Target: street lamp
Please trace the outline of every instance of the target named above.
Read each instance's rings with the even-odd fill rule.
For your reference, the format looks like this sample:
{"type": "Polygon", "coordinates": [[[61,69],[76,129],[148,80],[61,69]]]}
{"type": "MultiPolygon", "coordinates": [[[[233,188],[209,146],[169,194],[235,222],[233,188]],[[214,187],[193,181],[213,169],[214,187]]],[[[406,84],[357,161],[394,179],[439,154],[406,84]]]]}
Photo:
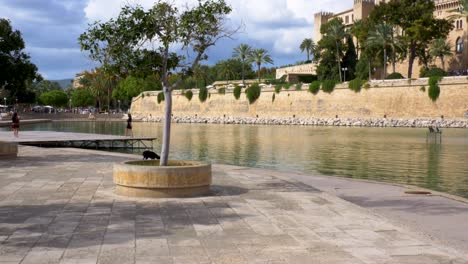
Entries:
{"type": "Polygon", "coordinates": [[[120,107],[120,102],[122,101],[118,100],[118,112],[120,113],[121,112],[120,107]]]}
{"type": "Polygon", "coordinates": [[[342,69],[344,76],[344,82],[346,82],[346,71],[348,71],[348,68],[347,67],[343,67],[342,69]]]}
{"type": "Polygon", "coordinates": [[[7,111],[7,107],[6,102],[7,98],[6,97],[2,98],[4,99],[4,109],[6,113],[7,111]]]}
{"type": "Polygon", "coordinates": [[[73,99],[69,98],[69,109],[71,113],[72,107],[72,100],[73,99]]]}

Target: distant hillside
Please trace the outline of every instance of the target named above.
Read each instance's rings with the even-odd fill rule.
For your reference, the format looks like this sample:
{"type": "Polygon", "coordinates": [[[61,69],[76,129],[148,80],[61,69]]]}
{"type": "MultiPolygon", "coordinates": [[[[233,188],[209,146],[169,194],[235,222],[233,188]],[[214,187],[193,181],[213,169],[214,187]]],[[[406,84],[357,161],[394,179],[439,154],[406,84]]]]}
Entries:
{"type": "Polygon", "coordinates": [[[62,89],[66,89],[68,87],[72,84],[73,79],[63,79],[61,80],[49,80],[51,81],[59,83],[59,85],[60,85],[62,89]]]}

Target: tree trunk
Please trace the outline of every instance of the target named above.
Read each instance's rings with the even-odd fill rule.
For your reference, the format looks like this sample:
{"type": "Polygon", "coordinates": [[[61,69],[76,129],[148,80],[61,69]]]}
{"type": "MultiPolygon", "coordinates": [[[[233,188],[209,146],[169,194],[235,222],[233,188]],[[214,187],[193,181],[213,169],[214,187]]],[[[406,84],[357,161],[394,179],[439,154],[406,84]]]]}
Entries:
{"type": "Polygon", "coordinates": [[[409,66],[408,71],[408,79],[411,79],[412,77],[412,70],[414,62],[416,52],[416,48],[414,43],[411,43],[410,46],[409,62],[408,65],[409,66]]]}
{"type": "Polygon", "coordinates": [[[171,124],[172,106],[172,95],[170,87],[168,85],[164,85],[163,89],[164,91],[165,100],[164,115],[164,122],[163,135],[161,153],[160,166],[168,166],[168,157],[169,153],[171,124]]]}
{"type": "Polygon", "coordinates": [[[440,56],[441,61],[443,70],[445,71],[445,65],[444,56],[440,56]]]}
{"type": "Polygon", "coordinates": [[[309,50],[307,50],[307,61],[309,61],[309,50]]]}
{"type": "Polygon", "coordinates": [[[260,63],[256,64],[258,65],[258,83],[260,83],[260,74],[261,64],[260,63]]]}
{"type": "Polygon", "coordinates": [[[339,73],[340,82],[342,82],[341,66],[341,64],[339,54],[339,46],[337,41],[336,44],[336,50],[337,48],[336,52],[338,65],[339,73]]]}
{"type": "Polygon", "coordinates": [[[245,62],[246,61],[242,60],[242,82],[245,87],[245,62]]]}
{"type": "Polygon", "coordinates": [[[392,72],[395,73],[396,71],[396,58],[395,51],[396,50],[392,49],[392,72]]]}
{"type": "Polygon", "coordinates": [[[387,54],[385,46],[384,47],[384,65],[383,80],[387,79],[386,78],[387,72],[387,54]]]}
{"type": "Polygon", "coordinates": [[[368,62],[368,67],[369,77],[369,81],[371,81],[372,77],[371,61],[371,60],[369,57],[368,62]]]}

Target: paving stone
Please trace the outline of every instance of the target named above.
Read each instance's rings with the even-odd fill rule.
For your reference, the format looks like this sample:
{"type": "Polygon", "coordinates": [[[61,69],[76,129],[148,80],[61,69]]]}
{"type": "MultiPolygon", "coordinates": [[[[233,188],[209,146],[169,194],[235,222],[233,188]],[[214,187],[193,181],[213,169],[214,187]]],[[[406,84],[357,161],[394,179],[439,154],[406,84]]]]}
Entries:
{"type": "Polygon", "coordinates": [[[153,263],[169,264],[184,263],[210,264],[219,263],[253,263],[284,264],[288,263],[343,264],[445,263],[460,264],[468,263],[467,256],[420,236],[416,233],[391,223],[369,211],[291,179],[289,173],[222,165],[213,165],[213,196],[179,199],[139,199],[120,197],[113,193],[112,164],[129,158],[91,151],[43,149],[31,147],[21,147],[20,159],[7,162],[0,162],[0,263],[58,263],[62,264],[153,263]],[[53,155],[54,159],[43,159],[49,155],[53,155]]]}

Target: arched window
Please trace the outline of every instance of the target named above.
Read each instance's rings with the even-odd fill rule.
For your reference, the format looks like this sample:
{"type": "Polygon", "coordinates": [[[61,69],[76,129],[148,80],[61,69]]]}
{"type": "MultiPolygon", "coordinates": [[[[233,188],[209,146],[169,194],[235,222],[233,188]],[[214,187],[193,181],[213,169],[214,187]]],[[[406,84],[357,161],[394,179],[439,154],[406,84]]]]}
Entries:
{"type": "Polygon", "coordinates": [[[458,53],[462,53],[464,48],[464,43],[462,38],[460,36],[458,39],[457,37],[456,44],[456,52],[458,53]]]}

